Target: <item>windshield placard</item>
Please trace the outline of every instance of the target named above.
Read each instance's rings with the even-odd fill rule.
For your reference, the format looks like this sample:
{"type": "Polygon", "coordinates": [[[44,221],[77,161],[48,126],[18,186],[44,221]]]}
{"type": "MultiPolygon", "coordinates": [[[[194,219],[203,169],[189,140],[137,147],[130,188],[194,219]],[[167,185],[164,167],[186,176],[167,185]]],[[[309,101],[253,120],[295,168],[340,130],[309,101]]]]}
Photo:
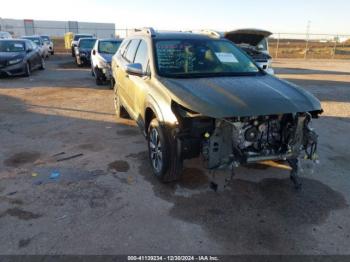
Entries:
{"type": "Polygon", "coordinates": [[[220,62],[225,63],[237,63],[239,62],[235,56],[231,53],[217,52],[215,54],[219,60],[220,62]]]}

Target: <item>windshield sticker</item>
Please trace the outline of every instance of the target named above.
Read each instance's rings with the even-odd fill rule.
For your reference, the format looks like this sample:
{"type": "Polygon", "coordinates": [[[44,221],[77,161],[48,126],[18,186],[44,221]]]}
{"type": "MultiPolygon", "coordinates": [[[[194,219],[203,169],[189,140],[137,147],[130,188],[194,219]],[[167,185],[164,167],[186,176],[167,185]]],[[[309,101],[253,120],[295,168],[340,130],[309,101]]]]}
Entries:
{"type": "Polygon", "coordinates": [[[23,45],[21,44],[16,44],[15,42],[14,47],[19,48],[23,48],[23,45]]]}
{"type": "Polygon", "coordinates": [[[218,52],[216,53],[215,54],[220,61],[220,62],[225,63],[237,63],[239,62],[235,56],[231,53],[218,52]]]}

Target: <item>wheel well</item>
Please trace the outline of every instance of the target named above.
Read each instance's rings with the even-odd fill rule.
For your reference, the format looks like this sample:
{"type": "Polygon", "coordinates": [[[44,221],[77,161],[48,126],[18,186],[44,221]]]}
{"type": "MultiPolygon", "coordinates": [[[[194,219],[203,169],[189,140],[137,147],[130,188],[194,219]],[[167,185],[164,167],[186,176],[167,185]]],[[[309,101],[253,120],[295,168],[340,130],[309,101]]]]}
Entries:
{"type": "Polygon", "coordinates": [[[150,123],[155,116],[156,116],[152,109],[148,107],[146,110],[145,115],[145,130],[146,134],[148,132],[148,128],[150,123]]]}

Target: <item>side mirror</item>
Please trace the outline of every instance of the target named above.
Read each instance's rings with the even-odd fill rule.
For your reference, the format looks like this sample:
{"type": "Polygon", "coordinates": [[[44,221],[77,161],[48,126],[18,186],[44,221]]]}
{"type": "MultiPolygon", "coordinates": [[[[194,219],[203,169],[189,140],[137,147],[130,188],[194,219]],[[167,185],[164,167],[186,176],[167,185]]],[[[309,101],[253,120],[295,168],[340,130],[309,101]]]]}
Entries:
{"type": "Polygon", "coordinates": [[[139,63],[133,63],[135,64],[130,64],[126,65],[125,69],[126,73],[130,75],[141,76],[145,76],[145,73],[143,72],[142,65],[139,63]]]}
{"type": "Polygon", "coordinates": [[[93,50],[92,53],[94,55],[96,55],[96,50],[93,50]]]}
{"type": "Polygon", "coordinates": [[[29,48],[25,51],[28,53],[32,52],[34,50],[30,48],[29,48]]]}

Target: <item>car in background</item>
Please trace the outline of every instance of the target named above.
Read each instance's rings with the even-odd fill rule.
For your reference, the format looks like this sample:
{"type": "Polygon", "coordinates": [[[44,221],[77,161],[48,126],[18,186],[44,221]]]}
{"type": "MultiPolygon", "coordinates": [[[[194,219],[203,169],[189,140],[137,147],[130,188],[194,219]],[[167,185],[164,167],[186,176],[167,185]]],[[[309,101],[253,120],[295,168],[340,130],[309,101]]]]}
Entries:
{"type": "Polygon", "coordinates": [[[50,38],[50,37],[46,35],[42,35],[39,37],[41,37],[48,47],[49,50],[48,50],[51,55],[54,55],[54,46],[53,42],[50,38]]]}
{"type": "Polygon", "coordinates": [[[12,39],[12,35],[8,32],[0,31],[0,39],[12,39]]]}
{"type": "Polygon", "coordinates": [[[310,93],[295,85],[267,73],[262,69],[241,49],[225,38],[209,35],[178,32],[157,32],[151,28],[146,28],[128,37],[124,40],[112,61],[112,69],[114,81],[114,100],[116,115],[120,117],[127,112],[136,122],[147,139],[149,159],[154,175],[165,183],[181,178],[184,160],[201,157],[203,165],[209,170],[229,169],[233,177],[235,166],[257,163],[261,161],[284,161],[291,166],[290,178],[298,189],[301,185],[298,175],[299,157],[315,161],[317,146],[317,135],[310,125],[313,118],[318,118],[323,111],[319,100],[310,93]]]}
{"type": "Polygon", "coordinates": [[[13,39],[7,39],[5,40],[0,40],[0,75],[5,76],[15,76],[19,75],[30,76],[32,71],[36,69],[45,70],[45,64],[44,60],[34,42],[29,40],[13,39]]]}
{"type": "Polygon", "coordinates": [[[38,48],[40,53],[43,58],[48,58],[49,56],[49,48],[44,41],[40,36],[24,36],[20,38],[30,40],[35,43],[38,48]]]}
{"type": "Polygon", "coordinates": [[[224,33],[224,37],[234,43],[246,52],[250,56],[251,56],[256,63],[265,71],[270,74],[274,74],[274,70],[272,68],[272,58],[269,53],[268,42],[267,38],[273,34],[268,31],[256,29],[240,29],[238,30],[230,31],[224,33]]]}
{"type": "Polygon", "coordinates": [[[75,57],[75,47],[77,46],[80,39],[81,38],[93,38],[95,37],[91,34],[75,34],[71,43],[71,49],[72,57],[75,57]]]}
{"type": "Polygon", "coordinates": [[[91,52],[91,68],[92,76],[94,76],[97,85],[100,85],[107,81],[111,81],[111,61],[113,56],[117,51],[123,39],[100,39],[102,40],[97,40],[91,52]]]}
{"type": "Polygon", "coordinates": [[[79,67],[85,65],[87,65],[91,63],[91,52],[95,44],[96,40],[95,38],[80,38],[75,49],[75,59],[76,63],[79,67]]]}

